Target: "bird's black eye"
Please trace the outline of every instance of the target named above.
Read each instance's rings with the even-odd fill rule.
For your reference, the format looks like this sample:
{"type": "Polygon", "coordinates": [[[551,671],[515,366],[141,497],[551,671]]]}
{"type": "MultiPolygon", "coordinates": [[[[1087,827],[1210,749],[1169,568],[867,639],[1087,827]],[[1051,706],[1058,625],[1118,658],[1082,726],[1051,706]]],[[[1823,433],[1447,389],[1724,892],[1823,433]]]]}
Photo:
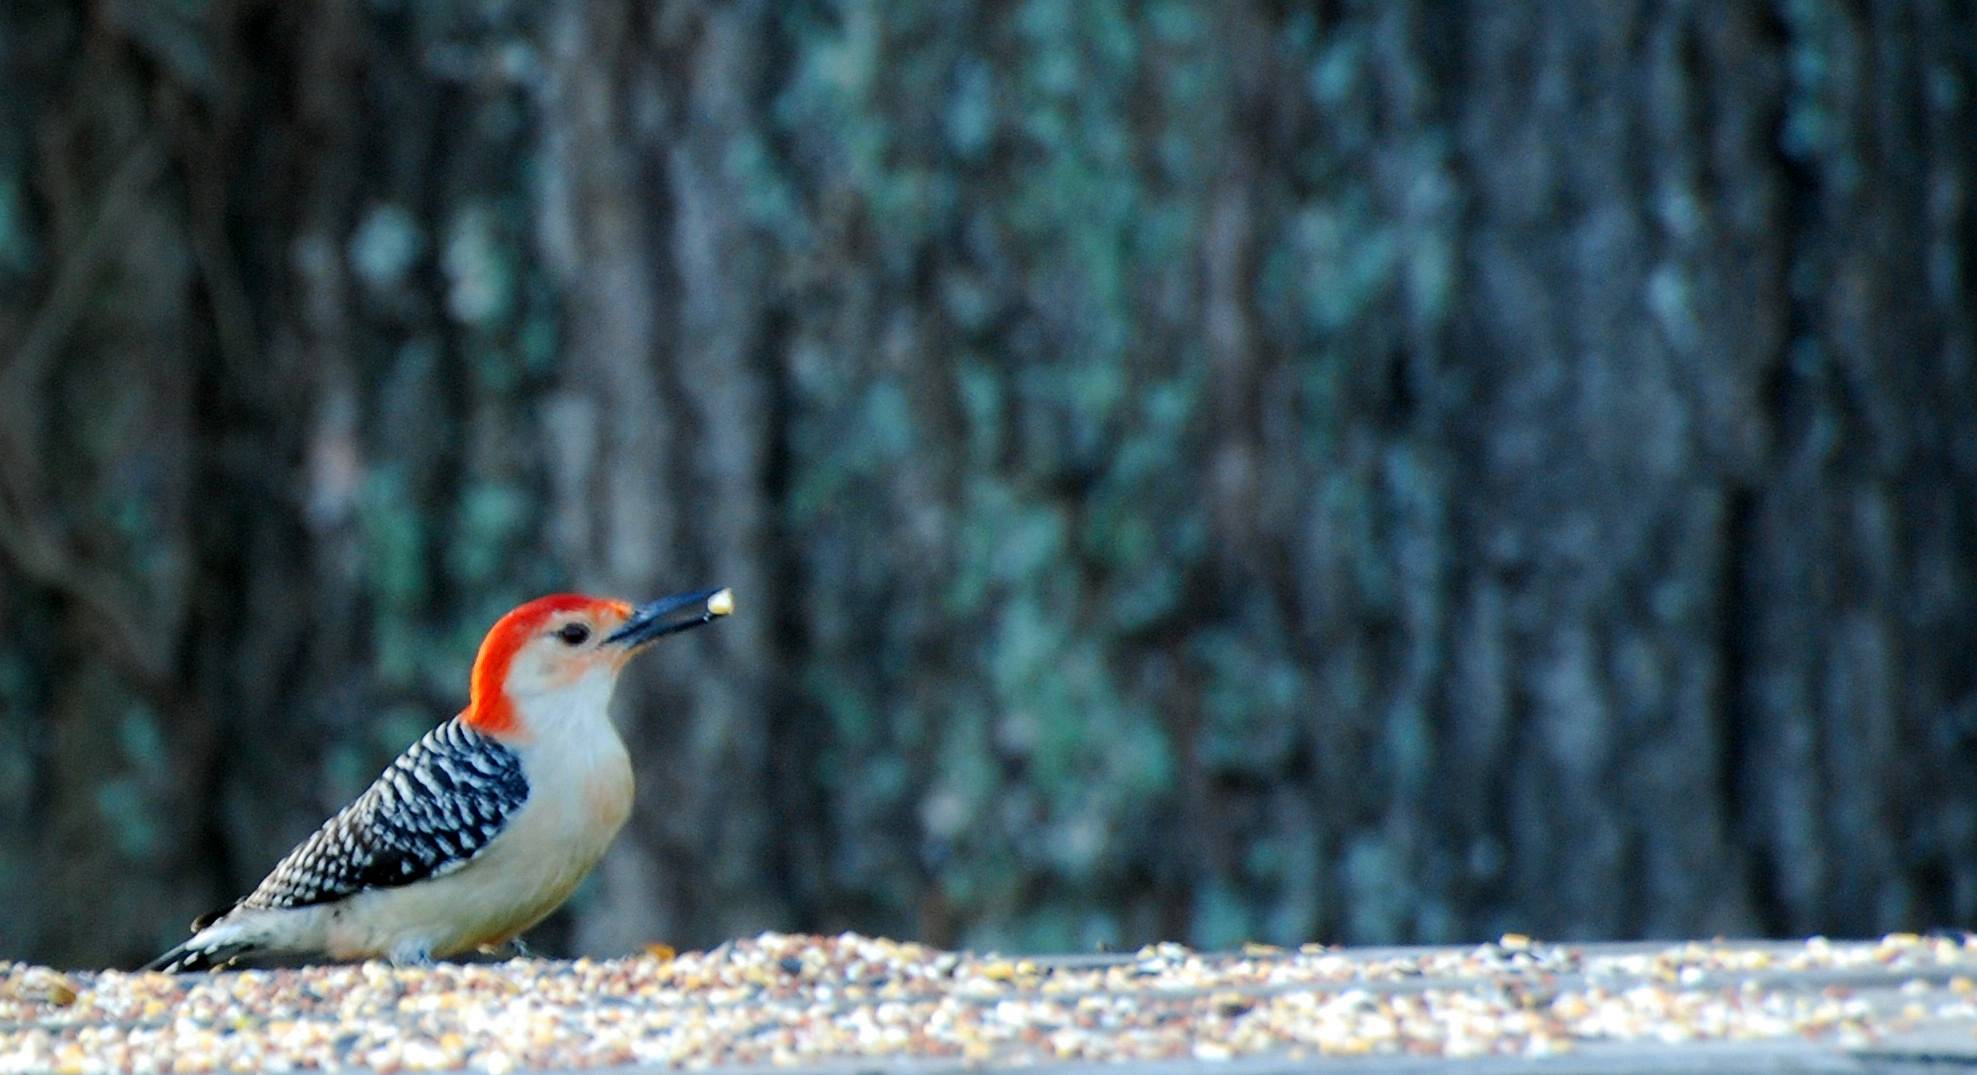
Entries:
{"type": "Polygon", "coordinates": [[[580,644],[587,640],[591,633],[589,627],[579,622],[572,622],[564,625],[556,633],[557,637],[567,644],[573,646],[580,644]]]}

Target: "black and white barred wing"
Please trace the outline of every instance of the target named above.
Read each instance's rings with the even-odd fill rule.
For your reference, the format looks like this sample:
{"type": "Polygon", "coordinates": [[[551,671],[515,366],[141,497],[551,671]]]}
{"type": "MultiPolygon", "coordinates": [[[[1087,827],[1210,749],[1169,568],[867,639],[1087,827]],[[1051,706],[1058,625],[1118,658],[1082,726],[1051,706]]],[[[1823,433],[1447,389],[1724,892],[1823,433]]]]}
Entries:
{"type": "Polygon", "coordinates": [[[245,907],[283,909],[335,901],[368,889],[404,885],[442,875],[466,864],[501,832],[527,799],[529,789],[516,753],[454,719],[435,728],[394,761],[371,787],[287,855],[242,903],[245,907]]]}

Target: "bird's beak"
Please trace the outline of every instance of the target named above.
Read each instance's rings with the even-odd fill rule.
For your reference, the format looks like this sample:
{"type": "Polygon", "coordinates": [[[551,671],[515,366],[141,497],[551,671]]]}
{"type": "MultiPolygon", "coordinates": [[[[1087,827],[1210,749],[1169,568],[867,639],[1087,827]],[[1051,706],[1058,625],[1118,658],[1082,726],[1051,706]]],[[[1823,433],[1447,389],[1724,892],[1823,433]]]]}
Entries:
{"type": "Polygon", "coordinates": [[[660,637],[711,622],[715,618],[728,615],[734,610],[731,590],[722,588],[717,590],[701,590],[669,596],[636,607],[631,617],[616,631],[606,637],[605,643],[622,645],[629,649],[638,647],[660,637]]]}

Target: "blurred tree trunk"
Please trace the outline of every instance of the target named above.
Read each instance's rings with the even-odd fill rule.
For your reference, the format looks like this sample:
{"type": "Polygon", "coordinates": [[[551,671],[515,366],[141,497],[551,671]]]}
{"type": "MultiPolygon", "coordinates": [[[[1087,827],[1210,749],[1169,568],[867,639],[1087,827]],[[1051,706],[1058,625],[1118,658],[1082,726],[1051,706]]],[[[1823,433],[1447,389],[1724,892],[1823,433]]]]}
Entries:
{"type": "Polygon", "coordinates": [[[773,648],[780,589],[773,577],[773,363],[765,318],[767,253],[739,213],[748,193],[723,168],[736,145],[759,137],[766,57],[756,18],[729,7],[578,4],[562,6],[546,30],[548,75],[543,114],[547,250],[568,305],[567,357],[545,442],[559,474],[549,512],[561,562],[584,566],[576,581],[605,591],[652,595],[698,585],[728,585],[740,593],[744,612],[690,646],[662,646],[639,670],[626,727],[641,785],[641,809],[603,871],[602,890],[578,937],[586,949],[623,952],[656,937],[716,937],[735,929],[792,928],[787,887],[776,882],[774,834],[784,797],[769,778],[776,715],[768,689],[782,658],[773,648]]]}
{"type": "Polygon", "coordinates": [[[19,3],[0,12],[0,748],[0,956],[127,963],[168,942],[191,915],[236,894],[424,727],[458,706],[479,632],[516,600],[566,587],[642,596],[703,583],[735,586],[743,614],[643,661],[620,706],[642,795],[628,833],[541,948],[618,953],[650,938],[697,945],[768,928],[857,929],[984,945],[1483,938],[1510,929],[1573,937],[1929,928],[1977,919],[1977,549],[1977,139],[1977,17],[1959,3],[1206,5],[1179,0],[888,4],[299,4],[19,3]]]}

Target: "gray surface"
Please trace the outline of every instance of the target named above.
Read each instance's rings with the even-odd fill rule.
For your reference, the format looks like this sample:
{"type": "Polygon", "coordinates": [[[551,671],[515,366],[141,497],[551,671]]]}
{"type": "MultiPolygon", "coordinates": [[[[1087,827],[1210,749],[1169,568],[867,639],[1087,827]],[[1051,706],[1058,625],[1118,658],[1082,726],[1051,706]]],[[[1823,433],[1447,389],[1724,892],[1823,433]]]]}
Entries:
{"type": "MultiPolygon", "coordinates": [[[[1251,1056],[1224,1061],[1054,1062],[1030,1065],[974,1064],[952,1059],[850,1059],[800,1067],[734,1066],[718,1069],[726,1075],[771,1075],[801,1071],[817,1075],[937,1075],[1022,1070],[1067,1075],[1279,1075],[1317,1070],[1372,1075],[1461,1072],[1467,1075],[1695,1075],[1749,1073],[1837,1073],[1841,1075],[1912,1075],[1977,1070],[1977,1021],[1944,1018],[1855,1049],[1831,1042],[1796,1039],[1746,1042],[1589,1042],[1556,1056],[1459,1058],[1394,1056],[1332,1057],[1251,1056]]],[[[1753,988],[1769,993],[1843,990],[1887,1014],[1915,1004],[1926,1008],[1955,997],[1949,982],[1970,975],[1974,967],[1960,965],[1920,971],[1861,969],[1719,971],[1684,984],[1685,989],[1713,991],[1753,988]]],[[[1494,978],[1424,978],[1357,982],[1348,987],[1378,994],[1502,988],[1494,978]]],[[[1658,953],[1682,942],[1620,942],[1573,946],[1586,957],[1658,953]]],[[[1066,967],[1093,967],[1131,963],[1135,956],[1107,954],[1037,958],[1037,963],[1066,967]]],[[[1359,948],[1343,954],[1367,962],[1447,951],[1432,947],[1359,948]]],[[[1725,948],[1769,951],[1781,957],[1804,951],[1801,941],[1714,942],[1725,948]]],[[[1588,975],[1552,975],[1549,985],[1560,991],[1592,984],[1588,975]]],[[[1639,976],[1600,976],[1598,983],[1616,991],[1647,981],[1639,976]]],[[[1258,997],[1307,987],[1291,986],[1232,990],[1258,997]]],[[[1230,989],[1162,994],[1161,1002],[1230,989]]]]}
{"type": "MultiPolygon", "coordinates": [[[[1047,1072],[1051,1075],[1286,1075],[1317,1070],[1345,1075],[1457,1075],[1738,1075],[1742,1073],[1783,1073],[1813,1075],[1912,1075],[1923,1072],[1952,1073],[1977,1069],[1977,1060],[1967,1052],[1898,1049],[1851,1052],[1808,1042],[1663,1044],[1659,1045],[1603,1043],[1583,1046],[1572,1054],[1546,1058],[1492,1057],[1457,1059],[1434,1057],[1250,1057],[1226,1061],[1094,1062],[1050,1063],[1034,1065],[974,1064],[950,1059],[848,1060],[796,1067],[751,1066],[717,1068],[724,1075],[977,1075],[1009,1071],[1047,1072]]],[[[608,1075],[649,1075],[674,1069],[643,1067],[614,1069],[608,1075]]]]}
{"type": "MultiPolygon", "coordinates": [[[[1951,943],[1923,961],[1911,947],[1903,959],[1865,959],[1879,949],[1873,944],[1828,945],[1818,956],[1803,942],[1718,942],[1694,947],[1665,942],[1512,948],[1390,948],[1327,952],[1316,958],[1345,960],[1341,978],[1291,983],[1241,979],[1236,965],[1300,959],[1296,953],[1201,957],[1224,984],[1158,980],[1140,989],[1142,957],[1135,954],[1046,957],[1027,960],[1055,973],[991,995],[966,994],[949,979],[919,982],[906,1002],[935,1000],[973,1010],[1012,1001],[1045,1000],[1062,1005],[1089,996],[1123,996],[1137,1013],[1200,1012],[1204,998],[1233,995],[1254,1000],[1259,1011],[1286,994],[1413,996],[1437,1014],[1465,996],[1506,1011],[1545,1006],[1562,997],[1615,997],[1649,989],[1654,995],[1771,1011],[1782,1001],[1846,1002],[1864,1009],[1857,1035],[1690,1041],[1572,1039],[1569,1050],[1545,1057],[1493,1056],[1461,1059],[1406,1055],[1331,1057],[1265,1053],[1224,1061],[1015,1062],[1007,1050],[979,1063],[944,1057],[830,1059],[789,1067],[731,1064],[716,1069],[728,1075],[810,1072],[819,1075],[924,1075],[1040,1068],[1059,1075],[1133,1072],[1137,1075],[1273,1075],[1297,1071],[1533,1073],[1537,1075],[1709,1072],[1920,1073],[1977,1069],[1977,1016],[1972,1015],[1977,948],[1951,943]],[[1764,967],[1702,969],[1702,963],[1658,959],[1613,966],[1609,956],[1667,955],[1677,950],[1709,953],[1711,964],[1764,956],[1764,967]],[[1132,967],[1128,974],[1086,976],[1078,972],[1132,967]]],[[[0,1036],[42,1024],[106,1029],[163,1028],[175,1017],[126,1021],[71,1019],[80,1012],[42,1009],[21,1022],[0,1022],[0,1036]]],[[[761,998],[724,1001],[694,991],[665,1001],[665,1009],[773,1019],[761,998]]],[[[826,1024],[843,1025],[852,1013],[899,997],[860,997],[804,1006],[826,1024]]],[[[1707,1026],[1674,1020],[1634,1025],[1676,1034],[1707,1034],[1707,1026]]],[[[587,993],[578,1007],[593,1010],[614,1000],[587,993]]],[[[533,961],[521,967],[530,972],[569,965],[533,961]]],[[[208,975],[187,975],[182,982],[221,985],[208,975]]],[[[621,1066],[618,1075],[671,1069],[621,1066]]]]}

